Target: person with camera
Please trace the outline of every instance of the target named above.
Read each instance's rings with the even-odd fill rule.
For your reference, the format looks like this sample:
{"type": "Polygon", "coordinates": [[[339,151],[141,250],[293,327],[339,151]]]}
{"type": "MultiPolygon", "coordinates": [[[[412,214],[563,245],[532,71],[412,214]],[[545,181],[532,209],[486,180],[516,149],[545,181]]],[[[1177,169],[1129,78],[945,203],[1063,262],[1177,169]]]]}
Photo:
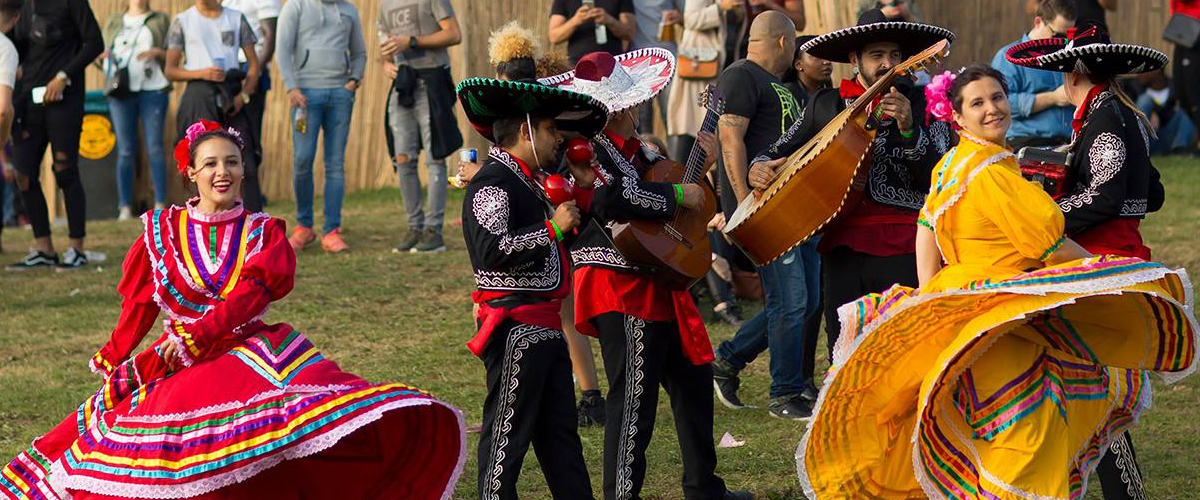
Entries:
{"type": "Polygon", "coordinates": [[[16,172],[15,183],[21,195],[34,235],[34,249],[22,260],[8,266],[9,270],[25,270],[39,268],[79,269],[88,263],[83,248],[86,231],[86,200],[78,165],[79,140],[83,117],[85,67],[103,51],[103,42],[98,24],[86,0],[37,0],[24,3],[17,26],[10,32],[21,62],[21,73],[14,90],[13,157],[16,172]],[[40,180],[41,167],[47,145],[52,149],[52,170],[57,186],[62,190],[68,223],[69,246],[60,259],[52,244],[48,207],[40,180]]]}
{"type": "Polygon", "coordinates": [[[150,9],[149,0],[128,0],[128,8],[123,12],[114,13],[106,22],[103,32],[107,49],[99,61],[106,75],[105,92],[109,99],[109,107],[117,140],[118,153],[117,166],[118,220],[127,220],[133,218],[132,203],[134,174],[139,141],[138,126],[140,121],[142,131],[141,139],[146,149],[154,192],[155,208],[165,208],[167,195],[164,149],[161,131],[169,102],[171,83],[163,74],[163,61],[166,55],[165,42],[170,19],[167,14],[150,9]]]}
{"type": "MultiPolygon", "coordinates": [[[[249,145],[255,144],[261,139],[254,136],[252,123],[245,107],[257,88],[261,66],[255,49],[256,37],[249,23],[241,12],[224,7],[218,0],[195,0],[195,5],[174,17],[167,34],[166,77],[171,80],[188,82],[175,116],[177,137],[182,138],[188,125],[202,119],[212,120],[237,130],[249,145]],[[243,71],[239,66],[239,50],[247,60],[247,70],[243,71]]],[[[263,202],[259,186],[258,167],[255,155],[248,154],[244,162],[246,171],[242,189],[243,201],[246,209],[256,212],[262,211],[263,202]]]]}

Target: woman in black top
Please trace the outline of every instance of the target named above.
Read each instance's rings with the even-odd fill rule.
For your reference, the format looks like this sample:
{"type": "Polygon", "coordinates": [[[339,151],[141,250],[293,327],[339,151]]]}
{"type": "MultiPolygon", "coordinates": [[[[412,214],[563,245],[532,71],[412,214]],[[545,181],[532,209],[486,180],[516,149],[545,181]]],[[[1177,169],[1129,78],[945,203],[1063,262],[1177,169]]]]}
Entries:
{"type": "Polygon", "coordinates": [[[56,266],[73,270],[87,264],[83,249],[85,230],[85,196],[78,169],[78,155],[85,86],[84,68],[103,52],[101,31],[86,0],[30,0],[25,5],[12,37],[22,62],[22,73],[14,90],[13,158],[18,172],[17,182],[35,238],[35,250],[22,260],[9,266],[10,271],[56,266]],[[52,147],[54,179],[64,195],[71,245],[60,260],[52,244],[47,206],[40,182],[40,166],[47,144],[52,147]]]}

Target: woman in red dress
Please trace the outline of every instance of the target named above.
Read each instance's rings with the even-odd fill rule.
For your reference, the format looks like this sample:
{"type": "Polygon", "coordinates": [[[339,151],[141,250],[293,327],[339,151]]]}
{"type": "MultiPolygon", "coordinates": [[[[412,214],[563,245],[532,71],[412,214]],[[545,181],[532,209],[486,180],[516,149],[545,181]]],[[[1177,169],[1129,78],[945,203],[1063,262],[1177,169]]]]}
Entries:
{"type": "Polygon", "coordinates": [[[266,324],[261,320],[270,303],[286,296],[293,287],[295,260],[282,220],[243,210],[239,196],[243,175],[241,138],[234,132],[205,121],[192,125],[175,151],[181,172],[195,184],[199,196],[186,204],[144,214],[145,231],[127,253],[118,291],[123,298],[121,315],[109,341],[91,360],[92,370],[104,376],[103,385],[72,414],[0,470],[0,498],[31,499],[193,498],[216,499],[448,499],[463,465],[465,441],[460,411],[419,390],[400,384],[371,384],[341,369],[288,324],[266,324]],[[130,355],[156,323],[160,312],[167,314],[158,339],[136,355],[130,355]]]}

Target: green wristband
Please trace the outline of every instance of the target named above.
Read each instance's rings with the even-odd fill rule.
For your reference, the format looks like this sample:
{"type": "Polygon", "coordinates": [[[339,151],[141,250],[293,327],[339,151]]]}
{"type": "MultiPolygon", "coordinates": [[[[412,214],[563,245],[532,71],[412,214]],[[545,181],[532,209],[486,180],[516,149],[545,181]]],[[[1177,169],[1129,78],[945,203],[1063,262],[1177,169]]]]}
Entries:
{"type": "Polygon", "coordinates": [[[555,234],[554,236],[557,241],[561,241],[563,239],[563,235],[561,230],[555,221],[551,218],[550,222],[555,234]]]}
{"type": "Polygon", "coordinates": [[[684,191],[681,184],[674,184],[673,186],[675,194],[675,198],[678,205],[682,205],[684,201],[684,191]]]}
{"type": "Polygon", "coordinates": [[[900,130],[900,134],[904,139],[908,139],[912,138],[915,133],[915,130],[911,130],[907,132],[900,130]]]}

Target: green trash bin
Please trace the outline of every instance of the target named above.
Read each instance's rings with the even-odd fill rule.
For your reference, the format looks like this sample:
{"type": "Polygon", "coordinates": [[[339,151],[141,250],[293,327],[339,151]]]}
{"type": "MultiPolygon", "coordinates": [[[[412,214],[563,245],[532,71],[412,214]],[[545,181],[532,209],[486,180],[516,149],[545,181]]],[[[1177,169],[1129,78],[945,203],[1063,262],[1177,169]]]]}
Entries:
{"type": "Polygon", "coordinates": [[[90,220],[115,218],[118,213],[118,199],[116,175],[117,152],[115,129],[112,122],[107,98],[99,90],[86,92],[79,148],[79,162],[80,174],[86,195],[87,203],[86,218],[90,220]]]}

